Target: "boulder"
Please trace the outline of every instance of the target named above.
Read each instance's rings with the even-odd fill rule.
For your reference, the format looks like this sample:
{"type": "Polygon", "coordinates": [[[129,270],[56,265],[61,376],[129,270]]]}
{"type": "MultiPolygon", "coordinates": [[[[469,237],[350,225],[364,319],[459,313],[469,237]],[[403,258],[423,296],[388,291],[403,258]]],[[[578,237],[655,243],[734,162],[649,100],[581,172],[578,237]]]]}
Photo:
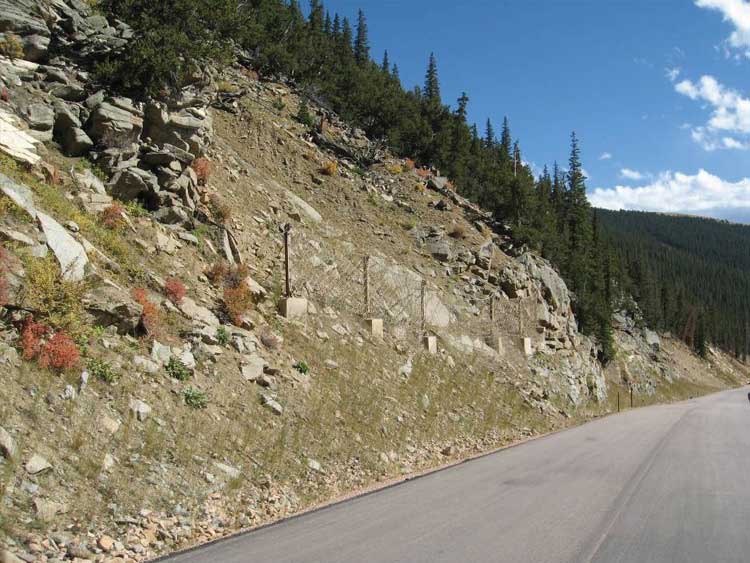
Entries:
{"type": "Polygon", "coordinates": [[[120,334],[135,334],[139,327],[142,314],[142,306],[132,300],[126,291],[110,284],[103,284],[84,295],[83,304],[87,311],[94,319],[95,325],[106,327],[115,326],[120,334]]]}
{"type": "Polygon", "coordinates": [[[39,34],[33,34],[24,37],[23,39],[24,59],[33,62],[42,62],[47,59],[50,43],[50,38],[39,34]]]}
{"type": "Polygon", "coordinates": [[[0,427],[0,453],[6,458],[11,459],[16,457],[17,451],[17,447],[12,437],[4,428],[0,427]]]}
{"type": "Polygon", "coordinates": [[[73,176],[76,183],[79,187],[96,193],[100,195],[106,195],[106,190],[104,184],[91,170],[87,168],[82,173],[73,172],[73,176]]]}
{"type": "Polygon", "coordinates": [[[453,255],[450,243],[444,239],[439,239],[428,242],[427,247],[431,255],[440,262],[448,262],[452,259],[453,255]]]}
{"type": "Polygon", "coordinates": [[[129,406],[130,410],[137,419],[137,420],[141,422],[145,421],[152,412],[152,408],[148,404],[141,400],[137,399],[130,399],[129,406]]]}
{"type": "Polygon", "coordinates": [[[18,35],[38,34],[47,37],[51,34],[44,16],[46,11],[39,0],[0,0],[0,32],[4,32],[11,31],[18,35]]]}
{"type": "Polygon", "coordinates": [[[309,204],[291,191],[287,190],[286,193],[287,200],[302,213],[315,223],[321,223],[323,219],[319,212],[309,204]]]}
{"type": "Polygon", "coordinates": [[[143,119],[127,109],[128,105],[121,103],[116,105],[111,98],[109,102],[105,101],[95,108],[90,117],[86,127],[87,134],[96,142],[106,147],[120,147],[130,144],[138,139],[143,128],[143,119]]]}
{"type": "Polygon", "coordinates": [[[131,167],[116,173],[110,182],[110,193],[113,197],[126,202],[145,198],[147,199],[160,191],[157,177],[152,173],[135,167],[131,167]]]}
{"type": "Polygon", "coordinates": [[[661,345],[661,341],[659,336],[653,331],[649,329],[645,329],[643,332],[644,338],[648,346],[650,347],[655,351],[659,352],[661,345]]]}
{"type": "Polygon", "coordinates": [[[181,312],[188,318],[201,324],[213,327],[218,327],[221,323],[214,313],[207,308],[199,305],[192,299],[188,297],[184,297],[178,306],[181,312]]]}
{"type": "Polygon", "coordinates": [[[64,152],[67,156],[76,157],[82,156],[88,153],[94,145],[92,141],[82,128],[75,127],[66,130],[60,137],[60,143],[64,152]]]}
{"type": "Polygon", "coordinates": [[[23,116],[26,120],[30,128],[35,130],[44,131],[51,129],[55,122],[55,113],[52,107],[47,104],[39,103],[33,103],[26,107],[23,116]]]}

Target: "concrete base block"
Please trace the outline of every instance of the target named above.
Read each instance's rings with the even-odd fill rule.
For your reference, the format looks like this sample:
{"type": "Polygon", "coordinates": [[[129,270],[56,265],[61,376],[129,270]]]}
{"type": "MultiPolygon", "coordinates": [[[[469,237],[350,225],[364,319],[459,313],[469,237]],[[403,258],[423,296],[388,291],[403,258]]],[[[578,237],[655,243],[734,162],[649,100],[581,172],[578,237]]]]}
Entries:
{"type": "Polygon", "coordinates": [[[280,312],[283,317],[290,320],[302,319],[308,314],[308,303],[307,299],[301,298],[284,298],[280,304],[280,312]]]}
{"type": "Polygon", "coordinates": [[[520,342],[523,352],[527,356],[532,356],[534,352],[533,348],[532,339],[528,337],[523,337],[520,342]]]}
{"type": "Polygon", "coordinates": [[[499,354],[502,355],[504,354],[504,347],[502,337],[498,336],[499,337],[488,337],[485,339],[485,343],[499,354]]]}
{"type": "Polygon", "coordinates": [[[425,336],[423,341],[424,341],[425,348],[429,354],[433,355],[437,354],[437,336],[425,336]]]}
{"type": "Polygon", "coordinates": [[[383,319],[375,318],[365,320],[368,329],[371,335],[375,338],[382,339],[384,335],[384,330],[383,319]]]}

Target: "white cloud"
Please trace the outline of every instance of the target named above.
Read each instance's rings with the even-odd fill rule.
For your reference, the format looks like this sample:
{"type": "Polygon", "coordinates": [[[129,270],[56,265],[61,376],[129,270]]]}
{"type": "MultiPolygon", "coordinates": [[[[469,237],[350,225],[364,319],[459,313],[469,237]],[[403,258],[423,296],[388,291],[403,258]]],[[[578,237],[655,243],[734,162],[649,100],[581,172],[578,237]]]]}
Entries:
{"type": "Polygon", "coordinates": [[[730,210],[750,210],[750,178],[744,178],[736,182],[730,182],[701,169],[694,175],[668,171],[661,174],[653,182],[639,187],[617,186],[610,189],[598,188],[589,196],[593,206],[609,209],[640,210],[663,212],[709,215],[730,210]]]}
{"type": "Polygon", "coordinates": [[[672,67],[674,68],[669,68],[665,69],[665,73],[670,82],[675,82],[676,80],[679,76],[681,72],[681,69],[677,67],[672,67]]]}
{"type": "Polygon", "coordinates": [[[750,3],[746,0],[696,0],[695,4],[699,7],[719,11],[722,15],[724,20],[728,22],[734,27],[734,31],[730,35],[726,42],[729,47],[738,51],[745,56],[750,58],[750,3]]]}
{"type": "Polygon", "coordinates": [[[706,102],[711,109],[711,115],[705,126],[692,128],[691,135],[694,141],[698,143],[706,150],[747,148],[747,142],[728,136],[727,133],[742,136],[750,136],[750,99],[743,96],[738,92],[721,84],[713,76],[703,75],[698,82],[683,80],[675,85],[675,91],[693,100],[706,102]]]}
{"type": "Polygon", "coordinates": [[[622,178],[630,180],[641,180],[646,176],[640,172],[627,168],[623,168],[619,171],[622,178]]]}
{"type": "Polygon", "coordinates": [[[599,157],[599,159],[600,161],[609,160],[613,158],[613,156],[612,154],[608,152],[603,152],[599,157]]]}

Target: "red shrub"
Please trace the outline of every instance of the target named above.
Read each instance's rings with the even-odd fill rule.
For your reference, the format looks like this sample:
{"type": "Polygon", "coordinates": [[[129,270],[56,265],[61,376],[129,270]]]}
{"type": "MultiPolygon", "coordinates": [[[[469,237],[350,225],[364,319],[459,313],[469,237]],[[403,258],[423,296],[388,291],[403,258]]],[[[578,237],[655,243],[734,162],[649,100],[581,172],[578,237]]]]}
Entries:
{"type": "Polygon", "coordinates": [[[186,289],[184,284],[176,276],[168,279],[165,285],[165,294],[170,301],[176,305],[179,305],[182,301],[186,294],[186,289]]]}
{"type": "Polygon", "coordinates": [[[57,332],[42,347],[39,357],[39,365],[43,368],[50,368],[61,371],[71,369],[77,366],[80,360],[80,355],[77,346],[70,336],[63,332],[57,332]]]}
{"type": "Polygon", "coordinates": [[[142,306],[141,324],[146,333],[149,337],[158,338],[162,331],[162,319],[157,305],[148,299],[146,290],[142,288],[137,288],[132,290],[131,294],[134,300],[142,306]]]}
{"type": "Polygon", "coordinates": [[[224,280],[228,275],[230,271],[229,265],[224,261],[217,261],[209,268],[205,272],[205,274],[208,278],[214,285],[218,285],[222,284],[224,280]]]}
{"type": "Polygon", "coordinates": [[[415,171],[419,177],[424,178],[428,178],[432,175],[429,169],[421,168],[415,170],[415,171]]]}
{"type": "Polygon", "coordinates": [[[104,209],[100,214],[100,220],[103,225],[111,229],[118,229],[124,225],[124,221],[123,214],[125,210],[123,206],[117,203],[113,203],[104,209]]]}
{"type": "Polygon", "coordinates": [[[10,102],[10,93],[8,89],[4,87],[3,87],[1,91],[0,92],[0,98],[3,102],[8,103],[10,102]]]}
{"type": "Polygon", "coordinates": [[[205,185],[210,177],[212,170],[212,164],[206,157],[200,157],[195,159],[191,165],[197,176],[199,185],[205,185]]]}
{"type": "Polygon", "coordinates": [[[406,160],[405,158],[404,164],[406,168],[412,170],[415,168],[415,164],[414,160],[407,158],[406,160]]]}
{"type": "Polygon", "coordinates": [[[228,316],[235,325],[240,325],[242,321],[242,317],[249,311],[253,303],[252,294],[249,287],[244,283],[234,287],[229,286],[224,288],[223,299],[224,307],[228,316]]]}
{"type": "Polygon", "coordinates": [[[50,327],[42,323],[38,323],[34,322],[33,316],[29,315],[24,321],[21,333],[21,340],[22,356],[24,360],[31,360],[37,357],[42,350],[42,338],[51,331],[50,327]]]}

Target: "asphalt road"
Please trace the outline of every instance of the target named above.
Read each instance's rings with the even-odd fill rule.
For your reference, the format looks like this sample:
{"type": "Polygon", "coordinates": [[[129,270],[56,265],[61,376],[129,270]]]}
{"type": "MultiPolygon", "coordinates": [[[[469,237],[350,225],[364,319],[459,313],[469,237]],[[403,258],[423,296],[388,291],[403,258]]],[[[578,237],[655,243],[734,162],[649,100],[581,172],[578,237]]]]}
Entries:
{"type": "Polygon", "coordinates": [[[673,405],[637,409],[580,426],[372,494],[169,559],[175,562],[279,563],[286,562],[433,562],[711,562],[750,561],[750,405],[747,387],[673,405]]]}

